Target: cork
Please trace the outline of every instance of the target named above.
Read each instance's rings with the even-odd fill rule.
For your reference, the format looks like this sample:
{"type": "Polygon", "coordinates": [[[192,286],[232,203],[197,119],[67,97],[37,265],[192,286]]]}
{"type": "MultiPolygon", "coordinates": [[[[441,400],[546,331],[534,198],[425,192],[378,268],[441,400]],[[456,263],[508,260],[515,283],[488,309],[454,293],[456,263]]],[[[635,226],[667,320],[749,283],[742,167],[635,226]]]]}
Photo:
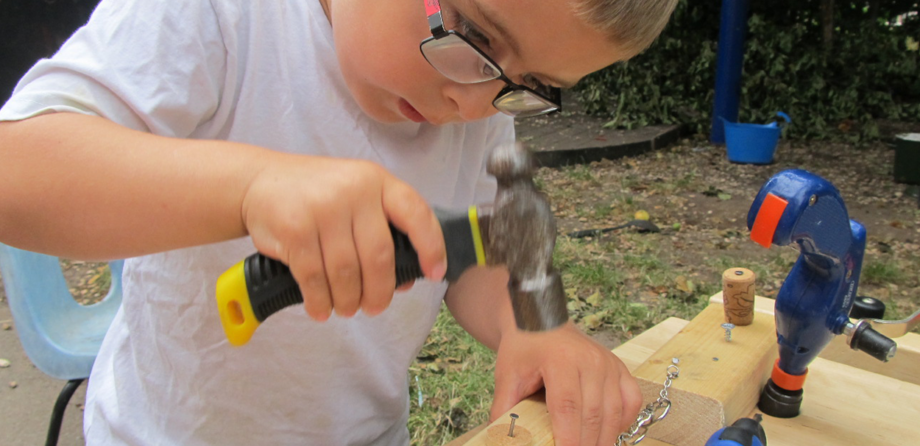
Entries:
{"type": "Polygon", "coordinates": [[[754,314],[755,282],[756,276],[751,270],[743,268],[731,268],[724,271],[722,276],[723,292],[723,302],[726,321],[737,326],[741,326],[750,325],[753,321],[754,314]]]}
{"type": "Polygon", "coordinates": [[[527,429],[517,424],[514,427],[513,433],[514,437],[509,437],[508,435],[510,424],[502,424],[491,426],[487,432],[486,444],[489,446],[530,446],[533,441],[533,436],[527,429]]]}

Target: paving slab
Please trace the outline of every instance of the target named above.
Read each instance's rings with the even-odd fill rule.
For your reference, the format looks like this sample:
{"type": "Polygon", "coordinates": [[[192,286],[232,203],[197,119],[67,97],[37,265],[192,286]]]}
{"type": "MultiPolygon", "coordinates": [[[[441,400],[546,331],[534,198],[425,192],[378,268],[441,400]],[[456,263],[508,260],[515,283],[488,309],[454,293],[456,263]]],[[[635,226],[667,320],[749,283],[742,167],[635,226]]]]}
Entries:
{"type": "Polygon", "coordinates": [[[587,115],[573,93],[563,92],[563,111],[552,114],[520,120],[516,122],[517,139],[533,151],[539,164],[546,167],[557,167],[636,155],[662,148],[678,140],[683,133],[680,125],[657,125],[628,130],[605,128],[610,118],[587,115]]]}
{"type": "MultiPolygon", "coordinates": [[[[35,367],[25,354],[20,343],[5,294],[0,284],[0,325],[7,324],[11,327],[7,330],[0,329],[0,357],[9,361],[11,366],[0,369],[0,445],[9,446],[29,446],[44,445],[52,410],[58,395],[66,382],[49,377],[35,367]]],[[[84,383],[76,391],[66,409],[58,446],[79,446],[85,444],[82,429],[82,421],[86,384],[84,383]]]]}

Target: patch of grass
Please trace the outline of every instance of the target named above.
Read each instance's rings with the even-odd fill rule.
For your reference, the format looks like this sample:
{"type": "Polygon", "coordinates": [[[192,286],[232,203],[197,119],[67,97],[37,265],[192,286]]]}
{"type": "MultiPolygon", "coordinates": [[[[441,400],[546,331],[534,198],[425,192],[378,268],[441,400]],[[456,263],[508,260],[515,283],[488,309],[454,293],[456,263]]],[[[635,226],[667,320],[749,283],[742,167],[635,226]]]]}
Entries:
{"type": "Polygon", "coordinates": [[[544,192],[545,194],[546,188],[546,184],[545,180],[541,177],[539,176],[535,176],[533,180],[535,186],[538,190],[544,192]]]}
{"type": "Polygon", "coordinates": [[[624,190],[628,190],[636,188],[641,184],[641,181],[634,176],[628,175],[622,178],[620,182],[621,186],[624,190]]]}
{"type": "Polygon", "coordinates": [[[562,167],[562,171],[566,177],[574,181],[578,181],[594,183],[599,183],[589,166],[585,165],[575,165],[573,166],[562,167]]]}
{"type": "Polygon", "coordinates": [[[444,444],[465,432],[487,421],[494,388],[493,374],[495,354],[490,350],[476,341],[457,324],[445,306],[443,305],[436,322],[424,346],[409,371],[410,414],[408,424],[412,446],[444,444]]]}
{"type": "Polygon", "coordinates": [[[594,217],[601,219],[605,219],[612,215],[614,211],[614,207],[608,204],[600,204],[594,208],[594,217]]]}
{"type": "Polygon", "coordinates": [[[613,291],[622,280],[618,272],[599,262],[591,262],[574,264],[565,271],[567,278],[571,276],[572,282],[565,285],[570,286],[576,286],[591,289],[592,291],[596,290],[613,291]]]}
{"type": "Polygon", "coordinates": [[[639,205],[638,200],[635,199],[633,195],[625,194],[623,195],[619,195],[615,198],[617,203],[619,203],[618,207],[622,209],[622,213],[623,212],[630,215],[634,212],[639,209],[639,205]]]}
{"type": "Polygon", "coordinates": [[[884,285],[891,284],[900,284],[904,279],[905,275],[901,270],[897,263],[891,261],[869,260],[864,264],[861,276],[861,281],[866,284],[884,285]]]}
{"type": "Polygon", "coordinates": [[[676,189],[688,190],[692,189],[691,187],[697,179],[699,175],[696,170],[691,170],[693,171],[688,172],[675,182],[676,189]]]}

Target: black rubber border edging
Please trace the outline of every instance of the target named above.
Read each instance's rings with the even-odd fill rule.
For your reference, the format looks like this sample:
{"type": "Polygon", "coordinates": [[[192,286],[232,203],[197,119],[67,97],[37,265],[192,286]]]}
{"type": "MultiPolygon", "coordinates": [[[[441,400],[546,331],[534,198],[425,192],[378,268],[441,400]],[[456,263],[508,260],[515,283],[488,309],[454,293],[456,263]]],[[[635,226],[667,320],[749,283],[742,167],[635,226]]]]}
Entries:
{"type": "Polygon", "coordinates": [[[584,164],[605,159],[611,160],[631,156],[635,156],[666,147],[679,139],[683,133],[681,126],[675,125],[659,133],[653,137],[643,140],[597,147],[542,151],[535,151],[534,154],[540,167],[560,167],[579,164],[584,164]]]}

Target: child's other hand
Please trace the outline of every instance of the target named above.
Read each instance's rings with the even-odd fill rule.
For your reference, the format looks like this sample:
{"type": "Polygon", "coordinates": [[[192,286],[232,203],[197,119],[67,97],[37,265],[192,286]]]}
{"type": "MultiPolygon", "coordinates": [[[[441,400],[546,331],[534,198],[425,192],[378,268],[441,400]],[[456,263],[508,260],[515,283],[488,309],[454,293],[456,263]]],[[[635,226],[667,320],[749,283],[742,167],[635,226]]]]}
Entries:
{"type": "Polygon", "coordinates": [[[607,349],[584,334],[570,322],[560,329],[542,333],[518,331],[506,334],[499,345],[495,376],[496,382],[495,396],[491,410],[492,421],[502,415],[523,399],[545,386],[547,407],[550,414],[555,444],[559,446],[589,446],[614,444],[617,436],[634,422],[641,405],[641,394],[636,381],[629,373],[624,363],[607,349]]]}
{"type": "Polygon", "coordinates": [[[377,315],[389,306],[395,286],[395,266],[393,242],[388,222],[408,235],[418,254],[422,271],[429,280],[441,280],[446,269],[446,256],[443,238],[437,219],[421,195],[378,165],[371,162],[284,154],[271,154],[274,158],[252,178],[241,205],[241,217],[258,250],[265,255],[279,260],[288,265],[303,294],[306,311],[314,319],[323,321],[329,318],[333,310],[340,316],[351,317],[360,309],[369,315],[377,315]]]}

